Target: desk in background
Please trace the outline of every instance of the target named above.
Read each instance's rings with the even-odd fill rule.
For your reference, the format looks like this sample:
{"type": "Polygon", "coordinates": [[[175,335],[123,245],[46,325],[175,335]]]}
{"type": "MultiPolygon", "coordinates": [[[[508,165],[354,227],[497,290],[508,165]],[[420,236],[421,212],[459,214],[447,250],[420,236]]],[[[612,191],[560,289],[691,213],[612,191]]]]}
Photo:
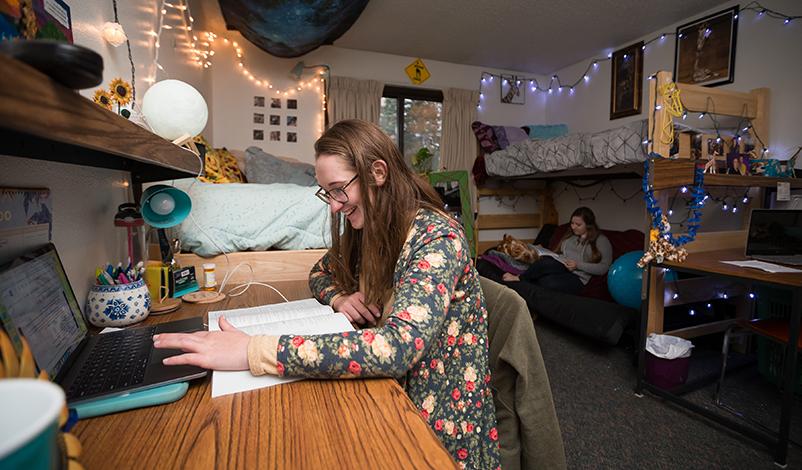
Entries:
{"type": "MultiPolygon", "coordinates": [[[[645,389],[657,395],[760,442],[774,449],[774,461],[782,467],[786,464],[794,388],[793,384],[797,360],[797,350],[793,347],[786,348],[782,381],[782,400],[779,432],[766,433],[711,411],[687,400],[676,394],[659,388],[645,381],[645,344],[648,333],[655,330],[662,331],[662,292],[656,292],[650,287],[641,310],[641,333],[638,366],[638,380],[636,391],[638,393],[645,389]],[[654,308],[655,303],[660,305],[659,309],[654,308]],[[654,299],[654,295],[659,295],[660,299],[654,299]]],[[[645,286],[653,286],[653,278],[661,278],[663,268],[706,276],[733,279],[751,283],[786,289],[792,292],[792,302],[789,345],[797,344],[802,313],[802,273],[780,274],[772,274],[758,270],[739,267],[719,262],[724,261],[746,260],[743,248],[733,249],[690,253],[685,262],[679,263],[667,261],[660,264],[649,264],[645,286]]],[[[710,329],[708,333],[718,332],[718,329],[710,329]]]]}
{"type": "MultiPolygon", "coordinates": [[[[74,431],[83,444],[81,463],[88,469],[121,468],[181,468],[204,469],[245,468],[336,469],[456,468],[454,461],[396,381],[391,379],[327,380],[308,380],[211,399],[211,375],[192,383],[186,396],[174,403],[80,421],[74,431]]],[[[252,286],[244,295],[213,304],[195,305],[185,303],[176,313],[147,318],[146,322],[151,324],[205,314],[210,311],[273,303],[281,299],[266,287],[252,286]]],[[[291,300],[309,297],[308,289],[305,282],[278,287],[291,300]]]]}

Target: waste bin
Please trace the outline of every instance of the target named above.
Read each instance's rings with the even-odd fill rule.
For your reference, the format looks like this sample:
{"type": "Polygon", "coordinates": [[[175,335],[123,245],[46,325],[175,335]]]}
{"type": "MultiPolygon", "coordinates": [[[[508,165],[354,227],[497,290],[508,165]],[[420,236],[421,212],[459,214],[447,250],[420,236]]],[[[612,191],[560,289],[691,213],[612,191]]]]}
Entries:
{"type": "Polygon", "coordinates": [[[647,339],[646,346],[646,381],[660,388],[669,390],[684,384],[687,380],[692,346],[691,342],[682,338],[666,335],[660,335],[652,333],[647,339]]]}

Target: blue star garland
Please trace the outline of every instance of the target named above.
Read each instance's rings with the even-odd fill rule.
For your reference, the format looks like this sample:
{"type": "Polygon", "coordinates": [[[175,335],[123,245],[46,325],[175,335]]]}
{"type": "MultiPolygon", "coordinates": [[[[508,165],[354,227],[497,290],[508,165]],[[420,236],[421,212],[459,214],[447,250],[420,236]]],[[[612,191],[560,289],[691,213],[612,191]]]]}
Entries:
{"type": "Polygon", "coordinates": [[[693,186],[690,190],[693,197],[690,207],[692,212],[687,221],[687,234],[675,237],[668,228],[663,225],[663,213],[654,196],[654,190],[649,181],[653,160],[665,158],[653,151],[644,162],[644,172],[642,186],[647,210],[651,217],[651,227],[657,229],[662,237],[669,241],[674,247],[679,247],[693,241],[700,225],[704,200],[706,193],[703,186],[704,178],[704,167],[700,164],[695,165],[693,186]]]}

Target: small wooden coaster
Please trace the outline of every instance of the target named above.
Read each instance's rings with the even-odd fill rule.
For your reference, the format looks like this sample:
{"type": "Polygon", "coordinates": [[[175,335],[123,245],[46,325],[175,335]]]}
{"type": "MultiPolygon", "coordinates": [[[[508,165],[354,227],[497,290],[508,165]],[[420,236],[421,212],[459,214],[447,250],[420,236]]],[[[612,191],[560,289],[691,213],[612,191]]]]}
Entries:
{"type": "Polygon", "coordinates": [[[215,291],[196,291],[182,296],[182,300],[192,303],[196,303],[200,304],[211,303],[217,302],[225,299],[226,295],[215,291]]]}
{"type": "Polygon", "coordinates": [[[167,298],[162,302],[156,301],[152,301],[150,311],[150,315],[160,315],[172,312],[180,308],[181,304],[181,299],[175,298],[167,298]]]}

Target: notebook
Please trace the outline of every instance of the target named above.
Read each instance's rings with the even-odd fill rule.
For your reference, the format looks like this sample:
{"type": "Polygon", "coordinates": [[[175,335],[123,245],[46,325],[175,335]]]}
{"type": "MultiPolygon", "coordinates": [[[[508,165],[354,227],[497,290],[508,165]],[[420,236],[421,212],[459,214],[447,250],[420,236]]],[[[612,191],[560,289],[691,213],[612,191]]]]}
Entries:
{"type": "Polygon", "coordinates": [[[157,333],[198,331],[203,329],[202,317],[175,321],[147,327],[131,328],[99,335],[90,335],[85,321],[54,245],[48,244],[14,261],[0,270],[0,320],[17,348],[21,347],[20,334],[27,338],[38,367],[48,373],[65,391],[68,405],[72,405],[102,398],[124,395],[128,393],[205,376],[206,370],[191,366],[166,366],[161,363],[164,358],[181,353],[180,350],[153,349],[152,336],[157,333]]]}
{"type": "MultiPolygon", "coordinates": [[[[295,334],[302,335],[337,333],[355,330],[348,319],[343,313],[335,313],[330,306],[323,305],[313,298],[291,302],[247,308],[209,312],[209,331],[219,331],[219,317],[224,315],[231,324],[250,335],[269,335],[274,336],[295,334]]],[[[212,397],[273,386],[298,380],[298,378],[290,378],[267,375],[263,376],[254,376],[248,371],[214,371],[212,377],[212,397]]]]}
{"type": "Polygon", "coordinates": [[[802,210],[753,209],[751,213],[745,253],[747,257],[759,260],[777,263],[796,265],[802,265],[802,210]]]}

